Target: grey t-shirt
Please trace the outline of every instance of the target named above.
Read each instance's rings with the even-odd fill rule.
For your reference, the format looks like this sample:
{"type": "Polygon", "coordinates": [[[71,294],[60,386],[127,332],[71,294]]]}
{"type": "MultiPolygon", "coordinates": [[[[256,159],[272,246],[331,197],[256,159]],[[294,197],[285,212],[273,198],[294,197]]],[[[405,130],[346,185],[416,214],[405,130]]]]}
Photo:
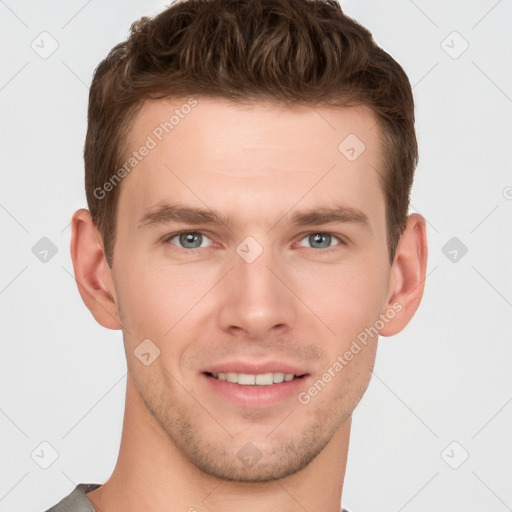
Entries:
{"type": "MultiPolygon", "coordinates": [[[[92,484],[82,483],[77,485],[73,491],[69,495],[65,497],[58,503],[46,511],[44,512],[96,512],[90,501],[88,499],[86,493],[97,488],[103,484],[92,484]]],[[[342,512],[351,512],[343,507],[342,512]]]]}
{"type": "Polygon", "coordinates": [[[60,502],[53,506],[45,512],[96,512],[90,501],[88,499],[86,493],[99,487],[103,484],[97,484],[79,483],[70,494],[63,498],[60,502]]]}

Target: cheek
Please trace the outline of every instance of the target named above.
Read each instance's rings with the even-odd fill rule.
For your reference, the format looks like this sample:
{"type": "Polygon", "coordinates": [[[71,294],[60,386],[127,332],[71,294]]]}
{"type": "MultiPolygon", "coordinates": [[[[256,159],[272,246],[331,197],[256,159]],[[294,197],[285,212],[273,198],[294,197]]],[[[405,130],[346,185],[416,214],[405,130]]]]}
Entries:
{"type": "MultiPolygon", "coordinates": [[[[341,271],[327,280],[328,286],[325,293],[315,293],[316,309],[321,319],[335,334],[327,332],[324,338],[327,356],[322,369],[322,373],[319,377],[322,382],[328,382],[329,393],[322,394],[323,405],[338,411],[352,411],[360,400],[366,390],[371,377],[376,355],[378,332],[372,329],[380,315],[385,287],[385,274],[355,268],[350,271],[341,271]]],[[[317,406],[321,406],[322,402],[318,401],[317,406]]]]}
{"type": "Polygon", "coordinates": [[[302,296],[306,299],[305,302],[336,335],[340,342],[348,342],[367,326],[372,325],[379,316],[387,290],[387,277],[384,269],[378,269],[377,264],[363,265],[360,261],[358,265],[335,266],[327,266],[323,269],[316,269],[314,275],[302,276],[302,296]]]}
{"type": "Polygon", "coordinates": [[[172,304],[168,304],[173,294],[168,288],[168,281],[147,264],[132,257],[129,261],[119,262],[117,269],[116,290],[118,294],[122,316],[123,326],[128,333],[134,344],[139,337],[159,337],[164,331],[164,323],[171,323],[172,304]],[[167,318],[161,314],[167,310],[167,318]]]}
{"type": "Polygon", "coordinates": [[[140,338],[151,338],[163,348],[172,337],[174,331],[178,331],[183,322],[187,323],[187,316],[192,314],[195,306],[211,287],[214,278],[209,279],[202,271],[200,279],[185,266],[178,266],[162,265],[155,262],[149,263],[141,258],[133,257],[124,269],[120,265],[119,272],[119,285],[116,285],[122,305],[123,323],[128,330],[133,342],[140,338]]]}

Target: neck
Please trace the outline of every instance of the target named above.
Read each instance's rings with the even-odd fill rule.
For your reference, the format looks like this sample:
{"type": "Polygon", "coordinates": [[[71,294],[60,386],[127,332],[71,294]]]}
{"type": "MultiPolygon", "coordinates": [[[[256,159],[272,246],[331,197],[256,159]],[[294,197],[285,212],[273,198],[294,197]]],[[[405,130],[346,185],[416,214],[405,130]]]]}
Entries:
{"type": "Polygon", "coordinates": [[[339,512],[348,451],[351,422],[351,417],[342,423],[330,441],[311,463],[298,472],[281,479],[267,482],[242,482],[222,480],[204,473],[188,461],[147,409],[128,375],[124,421],[120,450],[116,466],[108,481],[87,495],[96,510],[103,512],[135,512],[141,510],[148,512],[160,512],[172,510],[211,512],[221,510],[225,512],[276,510],[283,512],[302,512],[306,510],[321,510],[327,512],[339,512]]]}

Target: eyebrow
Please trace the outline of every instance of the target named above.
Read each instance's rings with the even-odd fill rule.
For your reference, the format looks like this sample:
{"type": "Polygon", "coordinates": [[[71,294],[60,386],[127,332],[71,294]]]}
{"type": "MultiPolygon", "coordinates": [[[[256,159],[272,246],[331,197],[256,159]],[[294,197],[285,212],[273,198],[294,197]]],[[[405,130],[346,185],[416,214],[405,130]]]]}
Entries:
{"type": "MultiPolygon", "coordinates": [[[[225,216],[210,210],[185,206],[178,204],[161,204],[154,207],[137,221],[137,227],[159,225],[174,222],[179,222],[191,225],[208,225],[217,226],[224,225],[229,226],[231,221],[229,216],[225,216]]],[[[291,214],[285,213],[280,216],[276,223],[285,218],[288,223],[295,226],[328,224],[329,223],[351,223],[358,224],[371,231],[369,219],[365,213],[355,208],[342,205],[336,205],[332,207],[322,207],[311,209],[298,210],[291,214]]]]}
{"type": "Polygon", "coordinates": [[[205,210],[198,208],[189,207],[176,204],[162,204],[155,207],[150,211],[142,216],[137,223],[137,227],[161,224],[166,224],[172,222],[180,222],[192,225],[208,224],[211,225],[229,225],[230,221],[229,218],[216,213],[210,210],[205,210]]]}

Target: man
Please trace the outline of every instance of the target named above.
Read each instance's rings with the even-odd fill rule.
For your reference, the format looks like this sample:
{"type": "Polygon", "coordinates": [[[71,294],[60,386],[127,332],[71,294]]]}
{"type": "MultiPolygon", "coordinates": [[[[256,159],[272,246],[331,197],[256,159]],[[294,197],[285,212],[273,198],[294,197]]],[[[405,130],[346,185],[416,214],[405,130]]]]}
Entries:
{"type": "Polygon", "coordinates": [[[79,209],[72,217],[71,254],[80,295],[98,323],[109,329],[122,329],[128,369],[125,413],[120,453],[114,472],[105,484],[81,484],[50,511],[247,511],[340,511],[353,411],[367,388],[375,360],[378,337],[400,333],[416,312],[423,294],[427,255],[425,218],[417,214],[408,215],[409,196],[417,160],[412,87],[401,67],[375,43],[367,30],[343,14],[337,2],[318,0],[193,0],[176,2],[156,17],[136,21],[126,42],[116,45],[96,70],[90,91],[88,125],[85,147],[85,182],[89,210],[79,209]]]}

